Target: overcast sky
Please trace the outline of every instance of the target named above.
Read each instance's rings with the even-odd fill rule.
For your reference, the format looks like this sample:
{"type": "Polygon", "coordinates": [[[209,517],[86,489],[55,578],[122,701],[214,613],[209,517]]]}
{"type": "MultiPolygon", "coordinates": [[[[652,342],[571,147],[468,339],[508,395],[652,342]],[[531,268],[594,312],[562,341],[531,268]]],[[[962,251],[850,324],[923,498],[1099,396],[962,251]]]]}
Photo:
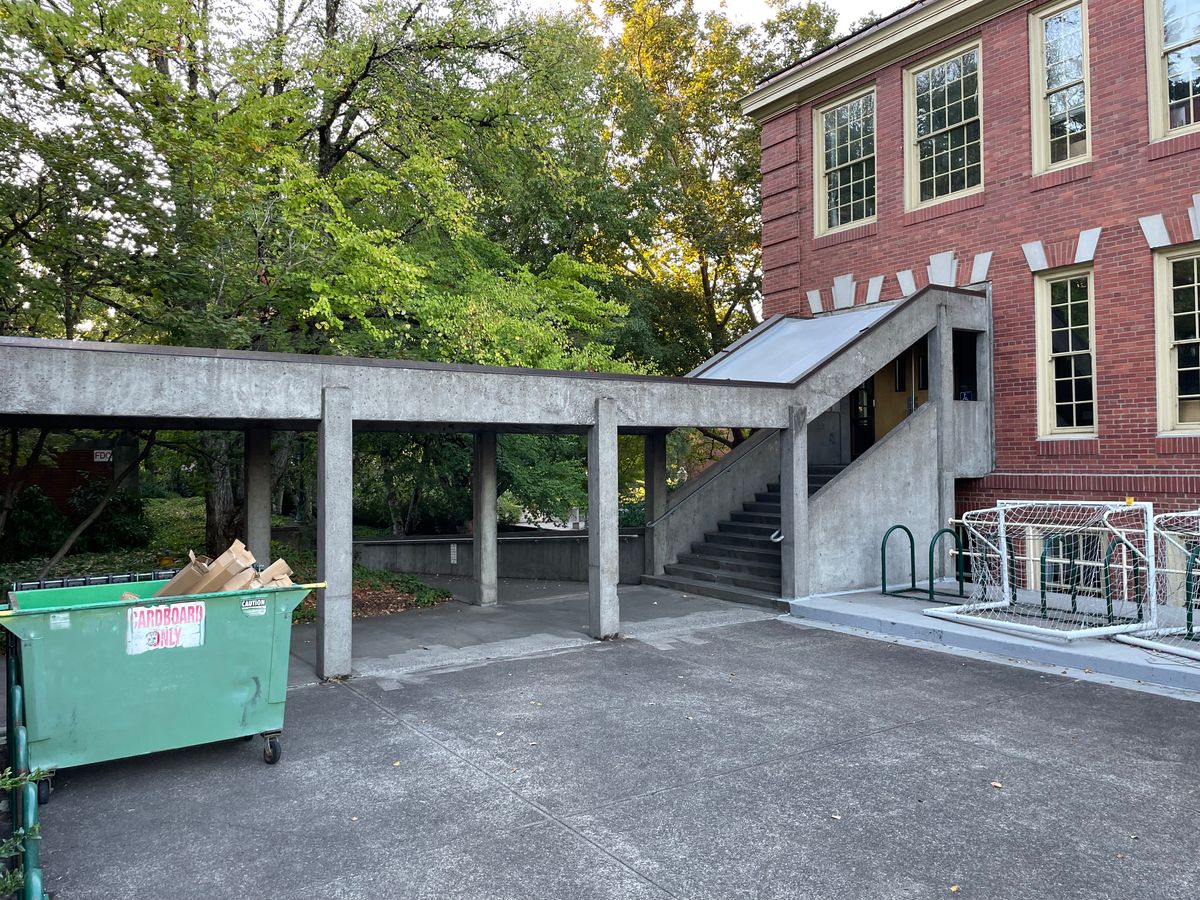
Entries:
{"type": "MultiPolygon", "coordinates": [[[[831,4],[839,13],[839,31],[845,31],[851,23],[872,12],[879,14],[889,12],[903,4],[905,0],[832,0],[831,4]]],[[[724,7],[732,18],[741,22],[754,23],[764,20],[770,14],[765,0],[695,0],[696,8],[706,10],[724,7]]],[[[576,5],[575,0],[524,0],[521,6],[549,9],[569,9],[576,5]]]]}

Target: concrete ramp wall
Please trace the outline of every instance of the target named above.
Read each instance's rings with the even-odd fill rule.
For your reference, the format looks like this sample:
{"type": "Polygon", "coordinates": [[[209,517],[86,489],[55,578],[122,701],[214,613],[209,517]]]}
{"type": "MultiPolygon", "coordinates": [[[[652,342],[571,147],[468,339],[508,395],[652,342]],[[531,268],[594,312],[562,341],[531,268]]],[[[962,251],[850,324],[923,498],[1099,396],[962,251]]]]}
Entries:
{"type": "MultiPolygon", "coordinates": [[[[927,546],[933,534],[939,527],[939,474],[937,465],[938,409],[932,404],[925,404],[810,498],[810,590],[817,594],[880,586],[879,546],[883,534],[890,526],[901,522],[912,530],[917,546],[917,579],[927,578],[927,546]]],[[[891,543],[890,577],[896,582],[910,578],[907,540],[898,532],[891,543]]]]}

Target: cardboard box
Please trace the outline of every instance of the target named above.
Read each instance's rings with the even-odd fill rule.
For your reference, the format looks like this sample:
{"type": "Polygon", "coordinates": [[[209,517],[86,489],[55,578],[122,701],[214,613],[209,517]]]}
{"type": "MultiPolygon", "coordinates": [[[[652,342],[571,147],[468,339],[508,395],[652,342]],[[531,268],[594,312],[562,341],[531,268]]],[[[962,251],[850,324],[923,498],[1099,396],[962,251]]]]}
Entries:
{"type": "Polygon", "coordinates": [[[198,556],[193,552],[189,551],[189,563],[179,570],[175,576],[165,585],[156,592],[154,596],[173,596],[196,593],[196,586],[207,577],[212,560],[204,556],[198,556]]]}
{"type": "Polygon", "coordinates": [[[219,590],[227,592],[246,590],[263,586],[256,571],[251,567],[244,570],[236,574],[225,583],[219,590]]]}
{"type": "Polygon", "coordinates": [[[253,565],[254,557],[240,540],[235,540],[229,549],[214,561],[210,563],[206,575],[188,592],[193,594],[223,591],[225,583],[233,577],[253,565]]]}
{"type": "Polygon", "coordinates": [[[284,559],[279,559],[265,568],[259,575],[260,580],[266,585],[280,577],[288,577],[292,575],[293,571],[284,559]]]}

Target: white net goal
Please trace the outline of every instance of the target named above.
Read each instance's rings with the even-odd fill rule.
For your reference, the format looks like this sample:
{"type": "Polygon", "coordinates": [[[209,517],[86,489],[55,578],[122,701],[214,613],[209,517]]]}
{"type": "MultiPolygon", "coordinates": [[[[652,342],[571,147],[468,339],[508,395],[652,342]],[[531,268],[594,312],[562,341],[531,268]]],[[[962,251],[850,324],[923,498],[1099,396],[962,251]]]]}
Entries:
{"type": "Polygon", "coordinates": [[[1120,636],[1123,641],[1170,652],[1200,661],[1200,612],[1198,600],[1200,593],[1200,510],[1159,514],[1154,517],[1155,548],[1157,560],[1157,611],[1155,623],[1135,636],[1120,636]]]}
{"type": "Polygon", "coordinates": [[[965,548],[974,589],[965,603],[925,611],[930,615],[1013,632],[1066,640],[1147,629],[1155,624],[1157,601],[1153,522],[1150,504],[1061,501],[1002,501],[993,507],[972,511],[961,519],[966,535],[965,548]]]}

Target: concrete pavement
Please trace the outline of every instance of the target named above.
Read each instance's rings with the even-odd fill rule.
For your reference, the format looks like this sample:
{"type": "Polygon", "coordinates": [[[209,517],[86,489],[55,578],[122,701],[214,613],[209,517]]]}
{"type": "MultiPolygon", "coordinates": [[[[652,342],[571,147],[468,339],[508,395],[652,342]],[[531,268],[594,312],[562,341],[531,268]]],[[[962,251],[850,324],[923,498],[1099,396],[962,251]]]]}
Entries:
{"type": "Polygon", "coordinates": [[[751,610],[645,588],[623,600],[624,621],[642,636],[604,643],[585,641],[587,592],[548,593],[506,603],[503,582],[499,608],[451,607],[394,617],[392,646],[370,647],[363,675],[341,684],[298,683],[290,692],[283,761],[273,769],[259,762],[260,743],[225,743],[61,773],[43,818],[46,882],[64,898],[531,898],[1004,898],[1191,898],[1200,872],[1200,834],[1194,826],[1200,764],[1200,721],[1196,704],[801,626],[751,610]],[[532,621],[546,637],[523,648],[503,643],[532,621]],[[469,658],[471,629],[503,652],[469,658]]]}

